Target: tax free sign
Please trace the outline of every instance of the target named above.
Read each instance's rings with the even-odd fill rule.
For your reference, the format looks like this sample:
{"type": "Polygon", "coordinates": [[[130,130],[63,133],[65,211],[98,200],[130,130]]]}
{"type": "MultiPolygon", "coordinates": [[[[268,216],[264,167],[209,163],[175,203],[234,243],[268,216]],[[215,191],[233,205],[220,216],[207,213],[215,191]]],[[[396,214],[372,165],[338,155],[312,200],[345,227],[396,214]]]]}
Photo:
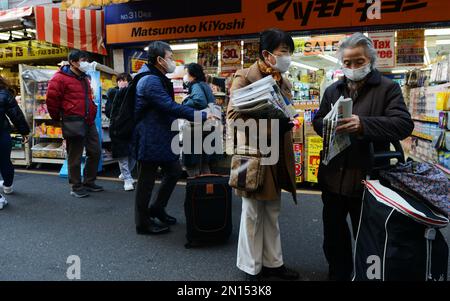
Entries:
{"type": "Polygon", "coordinates": [[[370,33],[369,36],[372,40],[378,55],[376,67],[379,68],[391,68],[395,67],[395,32],[382,32],[378,33],[370,33]]]}

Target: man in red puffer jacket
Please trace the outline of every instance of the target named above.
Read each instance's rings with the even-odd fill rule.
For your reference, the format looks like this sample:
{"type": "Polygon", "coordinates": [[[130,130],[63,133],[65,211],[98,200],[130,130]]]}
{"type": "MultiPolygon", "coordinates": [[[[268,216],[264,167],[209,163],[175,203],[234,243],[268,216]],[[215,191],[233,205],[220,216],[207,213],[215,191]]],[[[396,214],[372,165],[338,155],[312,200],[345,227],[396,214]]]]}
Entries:
{"type": "Polygon", "coordinates": [[[89,80],[85,72],[90,69],[90,63],[88,63],[88,54],[79,50],[72,50],[68,57],[69,65],[63,66],[52,78],[49,83],[46,100],[49,113],[52,119],[56,121],[62,120],[63,124],[63,134],[66,142],[68,165],[69,182],[72,186],[71,195],[80,198],[89,196],[87,191],[95,192],[103,191],[102,187],[95,184],[97,169],[101,154],[101,150],[98,133],[95,124],[95,118],[97,111],[97,107],[93,100],[93,98],[89,80]],[[87,158],[84,173],[84,182],[81,181],[81,161],[84,147],[86,147],[87,158]]]}

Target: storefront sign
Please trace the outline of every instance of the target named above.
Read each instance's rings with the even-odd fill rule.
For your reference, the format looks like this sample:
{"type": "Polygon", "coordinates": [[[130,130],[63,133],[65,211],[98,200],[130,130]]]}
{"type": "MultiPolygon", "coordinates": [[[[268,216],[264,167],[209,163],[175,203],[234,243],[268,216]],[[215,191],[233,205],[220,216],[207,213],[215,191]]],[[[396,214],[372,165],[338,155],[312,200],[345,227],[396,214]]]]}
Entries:
{"type": "Polygon", "coordinates": [[[198,58],[197,63],[201,65],[205,68],[206,71],[215,70],[218,68],[218,43],[214,42],[207,42],[205,43],[198,43],[198,58]]]}
{"type": "Polygon", "coordinates": [[[345,38],[345,35],[333,35],[329,36],[314,36],[309,39],[295,39],[294,41],[295,49],[294,53],[301,53],[306,56],[312,55],[325,54],[332,55],[337,52],[340,41],[345,38]]]}
{"type": "Polygon", "coordinates": [[[54,47],[45,43],[44,44],[37,41],[24,41],[22,42],[15,42],[3,44],[0,44],[0,66],[4,63],[32,61],[44,59],[63,58],[67,58],[68,52],[68,48],[64,47],[54,47]]]}
{"type": "Polygon", "coordinates": [[[410,66],[423,65],[424,61],[424,40],[425,42],[424,30],[412,30],[398,31],[397,36],[397,66],[410,66]]]}
{"type": "Polygon", "coordinates": [[[391,68],[395,67],[395,32],[384,32],[380,33],[370,33],[369,36],[372,40],[375,48],[377,51],[378,56],[377,61],[377,68],[391,68]]]}
{"type": "Polygon", "coordinates": [[[221,68],[222,72],[234,72],[241,68],[241,46],[240,41],[226,41],[221,43],[221,68]]]}
{"type": "Polygon", "coordinates": [[[105,18],[108,44],[135,43],[144,42],[152,40],[172,40],[237,35],[250,34],[256,34],[267,28],[267,24],[288,31],[319,30],[341,28],[366,27],[384,25],[414,24],[428,22],[443,22],[450,21],[450,17],[448,13],[448,1],[440,0],[398,0],[375,2],[380,3],[380,15],[372,14],[374,8],[372,2],[360,0],[229,0],[218,5],[216,1],[200,0],[192,0],[173,4],[173,1],[132,2],[123,4],[107,6],[105,18]]]}
{"type": "Polygon", "coordinates": [[[245,40],[244,43],[244,54],[243,58],[244,64],[244,68],[249,68],[252,64],[258,60],[259,56],[259,41],[257,40],[245,40]]]}
{"type": "Polygon", "coordinates": [[[124,56],[126,68],[126,72],[131,73],[137,73],[141,68],[144,64],[148,62],[148,56],[146,51],[134,49],[125,49],[124,52],[124,56]]]}

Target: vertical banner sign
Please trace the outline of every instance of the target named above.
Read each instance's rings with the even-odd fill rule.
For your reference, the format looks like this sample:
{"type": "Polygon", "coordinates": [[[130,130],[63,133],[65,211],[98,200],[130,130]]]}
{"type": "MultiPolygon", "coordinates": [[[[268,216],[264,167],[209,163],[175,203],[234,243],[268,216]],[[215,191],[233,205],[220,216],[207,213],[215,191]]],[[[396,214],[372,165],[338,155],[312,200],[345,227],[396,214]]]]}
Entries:
{"type": "Polygon", "coordinates": [[[241,68],[241,45],[240,41],[226,41],[221,43],[221,72],[234,72],[241,68]]]}
{"type": "Polygon", "coordinates": [[[395,68],[395,32],[382,32],[380,33],[369,33],[369,37],[373,40],[374,46],[377,51],[378,56],[377,61],[376,68],[395,68]]]}
{"type": "Polygon", "coordinates": [[[307,144],[307,157],[305,161],[306,169],[305,174],[306,172],[306,181],[316,183],[318,182],[318,172],[320,161],[320,151],[322,150],[323,142],[322,138],[319,136],[311,136],[306,138],[307,144]]]}
{"type": "Polygon", "coordinates": [[[295,166],[295,173],[296,183],[300,183],[303,182],[303,144],[297,143],[296,143],[292,146],[294,146],[295,166]]]}
{"type": "Polygon", "coordinates": [[[258,60],[259,56],[259,41],[257,40],[248,40],[244,41],[244,55],[243,60],[244,64],[243,68],[249,68],[252,64],[258,60]]]}
{"type": "Polygon", "coordinates": [[[198,43],[198,59],[197,63],[203,66],[205,70],[205,71],[209,72],[210,71],[214,72],[217,70],[218,66],[218,43],[214,42],[207,42],[203,43],[198,43]]]}
{"type": "Polygon", "coordinates": [[[424,42],[425,38],[423,28],[418,30],[412,30],[398,31],[397,36],[397,66],[412,66],[423,65],[424,61],[424,42]]]}

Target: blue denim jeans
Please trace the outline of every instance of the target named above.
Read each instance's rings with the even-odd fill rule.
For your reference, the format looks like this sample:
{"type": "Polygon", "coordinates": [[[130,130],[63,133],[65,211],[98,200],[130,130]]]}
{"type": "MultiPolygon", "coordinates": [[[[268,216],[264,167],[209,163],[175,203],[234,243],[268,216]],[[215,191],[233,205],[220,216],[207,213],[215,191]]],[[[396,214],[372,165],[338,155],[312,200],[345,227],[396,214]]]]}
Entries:
{"type": "Polygon", "coordinates": [[[118,159],[118,160],[120,171],[125,181],[126,180],[133,180],[131,173],[134,168],[136,164],[136,160],[130,156],[129,157],[125,157],[118,159]]]}

